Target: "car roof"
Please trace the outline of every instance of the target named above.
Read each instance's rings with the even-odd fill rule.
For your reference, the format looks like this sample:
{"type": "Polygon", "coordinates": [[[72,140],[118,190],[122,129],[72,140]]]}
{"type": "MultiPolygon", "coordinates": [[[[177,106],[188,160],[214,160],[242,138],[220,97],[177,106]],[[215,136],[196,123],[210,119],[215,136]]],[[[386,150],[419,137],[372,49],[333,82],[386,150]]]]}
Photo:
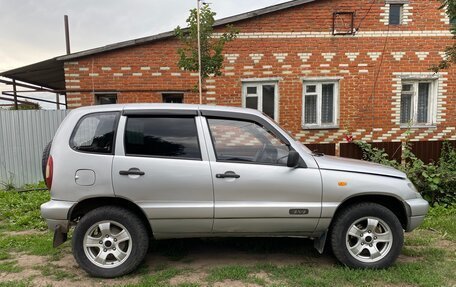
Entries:
{"type": "Polygon", "coordinates": [[[205,105],[183,104],[154,103],[145,103],[143,104],[125,104],[103,105],[81,107],[75,110],[86,113],[91,112],[118,111],[130,111],[153,110],[190,110],[201,111],[226,112],[241,113],[255,115],[262,115],[262,113],[257,110],[253,109],[236,107],[205,105]]]}

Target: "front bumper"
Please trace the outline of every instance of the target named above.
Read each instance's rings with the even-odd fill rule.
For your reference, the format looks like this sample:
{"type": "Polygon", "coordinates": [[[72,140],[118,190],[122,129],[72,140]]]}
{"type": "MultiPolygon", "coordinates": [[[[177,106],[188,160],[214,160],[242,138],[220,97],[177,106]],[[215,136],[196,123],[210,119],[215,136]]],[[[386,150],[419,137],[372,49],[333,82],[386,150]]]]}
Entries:
{"type": "Polygon", "coordinates": [[[53,231],[58,230],[63,233],[67,233],[69,230],[70,220],[69,222],[68,215],[70,210],[77,202],[60,201],[56,200],[52,200],[41,205],[41,215],[46,221],[49,229],[53,231]]]}
{"type": "Polygon", "coordinates": [[[419,226],[424,220],[425,216],[427,213],[429,209],[429,203],[425,200],[421,198],[415,198],[417,199],[413,199],[407,200],[405,201],[406,205],[407,215],[407,225],[405,229],[406,232],[409,232],[413,230],[419,226]]]}

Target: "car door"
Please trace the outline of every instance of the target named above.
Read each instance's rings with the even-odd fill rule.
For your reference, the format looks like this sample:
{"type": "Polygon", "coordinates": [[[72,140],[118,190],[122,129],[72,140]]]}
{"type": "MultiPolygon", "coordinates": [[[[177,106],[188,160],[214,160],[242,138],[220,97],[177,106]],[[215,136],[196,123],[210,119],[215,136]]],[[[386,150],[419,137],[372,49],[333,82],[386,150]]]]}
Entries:
{"type": "Polygon", "coordinates": [[[144,111],[127,111],[121,119],[116,151],[113,163],[113,183],[116,196],[127,198],[139,205],[145,212],[151,224],[153,232],[156,238],[172,237],[178,234],[201,233],[211,232],[213,221],[213,191],[210,167],[204,141],[201,135],[201,124],[196,119],[196,111],[166,111],[162,114],[159,110],[148,113],[144,111]]]}
{"type": "Polygon", "coordinates": [[[322,184],[319,170],[315,168],[306,168],[305,163],[301,162],[301,167],[291,168],[286,166],[290,145],[277,136],[278,131],[272,131],[251,119],[208,117],[204,123],[209,132],[206,137],[210,152],[210,158],[214,184],[215,206],[215,214],[213,232],[234,232],[252,234],[311,234],[315,229],[321,213],[322,184]]]}

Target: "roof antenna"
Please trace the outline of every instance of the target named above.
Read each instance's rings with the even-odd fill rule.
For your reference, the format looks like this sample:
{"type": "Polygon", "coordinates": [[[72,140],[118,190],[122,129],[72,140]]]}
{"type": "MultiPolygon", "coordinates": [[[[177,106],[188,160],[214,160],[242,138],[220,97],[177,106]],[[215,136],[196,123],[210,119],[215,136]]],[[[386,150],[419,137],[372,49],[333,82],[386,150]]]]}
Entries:
{"type": "Polygon", "coordinates": [[[70,45],[69,25],[68,15],[64,15],[65,32],[66,46],[66,51],[67,55],[71,54],[70,45]]]}

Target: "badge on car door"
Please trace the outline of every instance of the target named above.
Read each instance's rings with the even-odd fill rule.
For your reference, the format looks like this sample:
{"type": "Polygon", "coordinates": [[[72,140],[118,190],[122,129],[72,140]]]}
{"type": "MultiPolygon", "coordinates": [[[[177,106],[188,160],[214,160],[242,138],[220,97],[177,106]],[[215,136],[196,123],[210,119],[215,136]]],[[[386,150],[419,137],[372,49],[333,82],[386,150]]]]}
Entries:
{"type": "Polygon", "coordinates": [[[309,213],[309,210],[307,209],[290,209],[289,212],[290,215],[305,215],[309,213]]]}

